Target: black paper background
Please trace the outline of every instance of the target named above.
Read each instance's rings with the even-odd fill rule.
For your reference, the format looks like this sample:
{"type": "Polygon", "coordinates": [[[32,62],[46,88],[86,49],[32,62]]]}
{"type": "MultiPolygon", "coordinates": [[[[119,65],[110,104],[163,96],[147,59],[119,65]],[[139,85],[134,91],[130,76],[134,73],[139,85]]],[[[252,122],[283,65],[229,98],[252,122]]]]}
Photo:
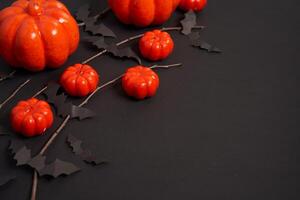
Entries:
{"type": "MultiPolygon", "coordinates": [[[[175,53],[163,63],[184,62],[184,68],[159,71],[161,86],[156,97],[145,101],[137,102],[125,97],[121,89],[120,85],[105,89],[89,102],[87,107],[98,113],[97,117],[82,122],[76,121],[71,122],[47,153],[49,162],[57,158],[73,162],[83,170],[71,176],[54,180],[40,179],[38,190],[38,200],[66,199],[87,200],[93,199],[114,200],[170,200],[200,200],[230,200],[280,200],[284,199],[295,200],[300,199],[300,160],[299,89],[300,43],[299,12],[300,2],[296,0],[255,0],[251,1],[231,0],[209,0],[209,4],[204,13],[200,14],[199,23],[208,27],[202,32],[203,40],[222,49],[223,54],[210,54],[190,46],[186,37],[172,32],[176,45],[175,53]],[[97,167],[88,166],[72,153],[66,142],[66,138],[69,133],[80,138],[86,143],[93,144],[96,150],[109,164],[97,167]]],[[[16,173],[17,179],[0,189],[0,200],[23,200],[29,198],[32,174],[29,169],[15,167],[14,162],[8,154],[8,137],[0,137],[0,171],[6,173],[16,173]]],[[[48,81],[57,78],[63,69],[52,71],[35,74],[33,80],[0,114],[1,124],[7,125],[9,111],[18,100],[30,97],[48,81]]],[[[124,61],[107,56],[91,62],[101,75],[102,83],[116,77],[136,62],[129,60],[124,61]]],[[[121,25],[111,13],[104,20],[105,24],[113,30],[120,40],[145,31],[121,25]]],[[[87,44],[81,43],[80,47],[65,66],[82,61],[96,52],[87,44]]],[[[2,100],[28,76],[26,74],[0,84],[0,100],[2,100]]],[[[73,13],[80,5],[89,2],[100,11],[106,7],[106,1],[96,0],[64,0],[73,13]]],[[[54,127],[45,136],[25,141],[26,145],[36,152],[61,120],[57,119],[54,127]]],[[[175,25],[183,15],[178,11],[166,25],[175,25]]],[[[7,65],[1,60],[1,71],[9,71],[7,65]]],[[[0,2],[1,9],[12,2],[4,0],[0,2]]]]}

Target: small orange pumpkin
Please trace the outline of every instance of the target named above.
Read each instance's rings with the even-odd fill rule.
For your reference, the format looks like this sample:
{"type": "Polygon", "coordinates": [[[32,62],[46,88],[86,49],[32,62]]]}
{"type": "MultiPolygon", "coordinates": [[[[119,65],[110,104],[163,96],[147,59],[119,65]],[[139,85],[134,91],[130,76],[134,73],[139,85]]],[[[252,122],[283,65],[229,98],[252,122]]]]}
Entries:
{"type": "Polygon", "coordinates": [[[78,64],[73,65],[75,66],[71,66],[66,69],[61,76],[60,81],[61,86],[62,86],[69,95],[77,97],[84,97],[91,93],[95,91],[98,85],[99,81],[99,75],[96,70],[92,67],[88,65],[78,64]]]}
{"type": "Polygon", "coordinates": [[[47,102],[33,98],[32,98],[25,101],[21,101],[12,109],[11,114],[11,123],[12,127],[16,132],[21,134],[27,137],[31,137],[41,135],[49,128],[52,126],[53,122],[53,113],[50,106],[47,102]]]}
{"type": "Polygon", "coordinates": [[[0,56],[13,67],[22,68],[31,71],[39,71],[44,70],[46,66],[50,68],[57,68],[64,64],[70,55],[77,49],[79,41],[79,29],[75,20],[71,15],[67,8],[60,2],[56,0],[18,0],[8,7],[0,11],[0,56]]]}
{"type": "Polygon", "coordinates": [[[109,4],[111,8],[117,17],[120,21],[126,24],[131,24],[135,25],[139,27],[145,27],[151,25],[158,25],[162,24],[168,20],[178,5],[180,0],[109,0],[109,4]]]}
{"type": "Polygon", "coordinates": [[[122,86],[127,95],[134,98],[138,100],[142,100],[149,97],[153,97],[156,93],[158,89],[159,85],[159,78],[157,74],[150,68],[142,66],[136,66],[128,69],[126,71],[122,79],[122,86]]]}
{"type": "Polygon", "coordinates": [[[193,10],[194,11],[198,12],[202,11],[205,7],[207,3],[207,0],[181,0],[179,6],[179,8],[185,11],[193,10]]]}
{"type": "Polygon", "coordinates": [[[157,30],[152,31],[146,32],[139,42],[139,47],[140,51],[144,58],[146,58],[152,61],[155,61],[162,60],[168,57],[173,51],[174,47],[174,43],[172,38],[169,33],[163,31],[157,30]]]}

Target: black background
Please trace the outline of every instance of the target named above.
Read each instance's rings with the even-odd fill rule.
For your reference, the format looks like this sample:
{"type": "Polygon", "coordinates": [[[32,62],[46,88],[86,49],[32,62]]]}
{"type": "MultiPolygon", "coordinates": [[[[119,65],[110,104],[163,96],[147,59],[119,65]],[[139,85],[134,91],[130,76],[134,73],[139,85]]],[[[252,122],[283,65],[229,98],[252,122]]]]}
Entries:
{"type": "MultiPolygon", "coordinates": [[[[199,24],[209,27],[201,33],[204,40],[224,50],[223,54],[210,54],[190,46],[186,37],[178,33],[172,33],[176,46],[174,54],[162,63],[172,63],[183,62],[185,67],[168,70],[159,70],[161,86],[156,97],[140,102],[131,100],[124,95],[119,85],[105,89],[94,98],[87,106],[98,113],[97,117],[82,122],[76,121],[71,122],[47,152],[49,162],[57,158],[74,162],[81,167],[82,171],[69,177],[61,177],[55,180],[40,179],[38,190],[38,199],[45,200],[59,199],[148,200],[169,200],[228,199],[233,200],[300,199],[300,160],[299,93],[300,41],[299,14],[300,2],[296,0],[260,0],[252,1],[230,0],[210,0],[206,11],[199,15],[199,24]],[[97,167],[88,166],[73,154],[65,142],[66,137],[70,132],[93,146],[100,156],[109,161],[108,165],[97,167]]],[[[21,200],[29,198],[32,172],[28,169],[16,167],[7,150],[9,137],[0,137],[0,170],[4,173],[17,173],[17,180],[0,189],[0,200],[21,200]]],[[[32,75],[23,73],[16,78],[0,84],[1,101],[7,97],[17,85],[30,75],[34,80],[7,106],[1,112],[1,124],[8,127],[9,111],[18,100],[30,97],[48,81],[57,79],[63,69],[55,71],[48,71],[32,75]]],[[[103,83],[117,76],[136,63],[130,60],[123,61],[106,55],[90,63],[99,71],[103,83]]],[[[120,40],[143,32],[147,29],[138,29],[121,25],[111,13],[103,20],[118,36],[120,40]]],[[[97,52],[83,41],[78,50],[69,60],[66,66],[82,61],[97,52]]],[[[64,0],[73,14],[79,6],[90,2],[97,13],[106,7],[106,1],[64,0]]],[[[24,141],[34,151],[38,150],[61,120],[57,119],[54,127],[44,136],[32,139],[16,138],[24,141]]],[[[177,25],[183,14],[178,10],[165,26],[177,25]]],[[[9,71],[8,65],[1,61],[1,71],[9,71]]],[[[11,1],[0,1],[0,8],[10,5],[11,1]]]]}

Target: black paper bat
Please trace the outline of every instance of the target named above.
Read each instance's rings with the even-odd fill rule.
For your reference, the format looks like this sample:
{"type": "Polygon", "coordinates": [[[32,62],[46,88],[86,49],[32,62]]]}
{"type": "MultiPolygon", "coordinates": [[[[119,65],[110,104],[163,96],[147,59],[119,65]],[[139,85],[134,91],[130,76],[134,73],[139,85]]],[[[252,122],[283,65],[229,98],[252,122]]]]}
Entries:
{"type": "Polygon", "coordinates": [[[34,169],[38,171],[41,176],[45,175],[49,175],[56,178],[57,177],[64,174],[65,175],[69,175],[76,172],[80,170],[78,167],[71,163],[63,161],[57,159],[55,162],[48,164],[50,165],[45,165],[46,157],[42,155],[38,155],[32,158],[31,155],[31,150],[30,150],[25,146],[23,142],[19,141],[11,140],[11,142],[9,148],[14,156],[14,158],[17,162],[17,166],[27,165],[34,169]]]}
{"type": "Polygon", "coordinates": [[[96,114],[92,111],[86,108],[80,107],[73,105],[71,106],[71,110],[70,114],[72,119],[78,118],[79,120],[83,120],[85,119],[94,117],[96,114]]]}
{"type": "Polygon", "coordinates": [[[10,174],[4,173],[6,174],[0,174],[0,187],[5,185],[7,184],[15,179],[16,179],[16,175],[14,174],[10,174]]]}
{"type": "Polygon", "coordinates": [[[71,111],[71,109],[73,105],[72,103],[65,103],[64,106],[63,106],[58,110],[57,115],[60,117],[64,118],[69,115],[70,115],[71,111]]]}
{"type": "Polygon", "coordinates": [[[186,13],[185,14],[185,18],[179,22],[181,23],[183,29],[182,30],[181,32],[185,35],[187,35],[191,33],[192,32],[192,28],[197,25],[197,17],[194,11],[191,10],[186,13]]]}
{"type": "Polygon", "coordinates": [[[44,93],[46,95],[47,99],[47,101],[55,107],[57,115],[59,116],[64,112],[66,105],[65,100],[66,102],[67,97],[66,95],[62,93],[63,94],[57,95],[60,88],[60,85],[54,82],[52,82],[48,84],[48,88],[47,89],[44,93]]]}
{"type": "Polygon", "coordinates": [[[76,15],[76,19],[79,21],[83,22],[89,17],[90,11],[90,6],[87,4],[84,5],[80,7],[75,15],[76,15]]]}
{"type": "Polygon", "coordinates": [[[43,169],[45,168],[46,157],[42,155],[38,154],[40,155],[38,155],[34,157],[29,161],[28,161],[27,165],[36,170],[39,172],[43,169]]]}
{"type": "Polygon", "coordinates": [[[16,140],[10,140],[10,144],[8,148],[12,153],[13,155],[17,153],[23,146],[25,146],[23,142],[16,140]]]}
{"type": "Polygon", "coordinates": [[[86,41],[90,43],[96,47],[100,50],[105,49],[109,46],[105,41],[105,38],[102,36],[98,37],[100,36],[89,36],[85,38],[86,41]]]}
{"type": "Polygon", "coordinates": [[[94,117],[96,114],[92,111],[86,108],[76,106],[71,103],[67,103],[60,109],[59,116],[64,117],[68,116],[69,115],[71,116],[71,120],[72,119],[78,118],[79,120],[83,120],[85,119],[94,117]]]}
{"type": "Polygon", "coordinates": [[[38,171],[39,171],[45,167],[45,163],[46,157],[41,155],[36,156],[32,158],[31,155],[31,150],[26,147],[23,142],[11,140],[11,144],[10,144],[9,148],[14,156],[13,159],[17,161],[17,166],[21,166],[26,165],[38,171]]]}
{"type": "Polygon", "coordinates": [[[96,24],[97,20],[97,19],[93,17],[91,17],[85,20],[85,31],[92,33],[92,35],[100,35],[106,37],[111,37],[116,38],[116,36],[113,31],[103,24],[104,23],[96,24]]]}
{"type": "Polygon", "coordinates": [[[67,142],[70,146],[72,149],[73,153],[75,153],[77,155],[81,155],[83,151],[82,146],[83,141],[82,143],[82,141],[76,138],[71,134],[69,134],[67,138],[67,142]]]}
{"type": "Polygon", "coordinates": [[[25,146],[23,146],[20,150],[15,153],[14,158],[17,162],[17,166],[19,166],[27,164],[31,159],[31,150],[29,149],[25,146]]]}
{"type": "Polygon", "coordinates": [[[39,175],[42,176],[51,176],[55,178],[59,177],[61,175],[70,175],[81,170],[80,168],[73,164],[69,162],[64,161],[57,159],[54,162],[47,165],[43,169],[39,171],[39,175]]]}
{"type": "Polygon", "coordinates": [[[50,82],[49,84],[48,82],[47,89],[47,90],[42,93],[45,94],[47,98],[48,102],[54,102],[60,88],[60,85],[58,83],[54,82],[50,82]]]}
{"type": "Polygon", "coordinates": [[[108,47],[107,46],[107,51],[113,55],[113,56],[121,58],[127,58],[132,59],[136,61],[137,61],[138,64],[141,64],[142,62],[141,60],[136,54],[130,47],[122,48],[124,49],[120,49],[115,45],[117,44],[113,44],[108,47]]]}
{"type": "Polygon", "coordinates": [[[72,149],[73,153],[78,156],[84,161],[90,164],[97,165],[103,164],[106,163],[106,162],[97,158],[96,157],[91,150],[86,149],[81,146],[83,146],[83,142],[77,138],[75,137],[71,134],[69,134],[67,140],[67,142],[72,149]]]}
{"type": "Polygon", "coordinates": [[[221,53],[222,51],[218,48],[211,45],[206,42],[202,41],[200,36],[199,32],[194,32],[190,34],[189,35],[189,36],[192,46],[197,47],[203,50],[205,50],[210,53],[221,53]]]}
{"type": "Polygon", "coordinates": [[[208,51],[210,53],[222,53],[222,49],[221,51],[220,49],[209,44],[203,41],[199,43],[200,44],[196,46],[197,45],[193,45],[195,46],[200,48],[201,49],[208,51]]]}
{"type": "Polygon", "coordinates": [[[86,41],[90,43],[96,47],[100,50],[106,49],[106,50],[114,56],[116,57],[123,58],[127,58],[132,59],[138,62],[138,64],[140,64],[142,63],[140,58],[138,56],[130,47],[125,47],[127,48],[120,49],[114,44],[109,45],[105,42],[105,38],[104,37],[100,37],[90,36],[88,37],[86,37],[86,41]]]}
{"type": "Polygon", "coordinates": [[[67,98],[68,97],[64,94],[61,94],[57,96],[56,95],[55,99],[54,99],[51,101],[49,102],[55,107],[57,116],[59,116],[63,113],[64,113],[65,110],[67,105],[65,102],[67,98]]]}
{"type": "Polygon", "coordinates": [[[17,164],[15,165],[19,166],[27,164],[31,159],[31,150],[26,147],[23,142],[12,140],[11,141],[9,148],[14,156],[13,159],[17,161],[17,164]]]}

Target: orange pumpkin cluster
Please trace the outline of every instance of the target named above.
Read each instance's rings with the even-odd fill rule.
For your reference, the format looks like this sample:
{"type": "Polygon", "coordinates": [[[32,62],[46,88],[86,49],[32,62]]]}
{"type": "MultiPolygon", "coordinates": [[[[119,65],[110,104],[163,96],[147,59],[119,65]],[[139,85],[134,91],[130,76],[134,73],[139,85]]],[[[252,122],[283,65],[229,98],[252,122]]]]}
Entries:
{"type": "MultiPolygon", "coordinates": [[[[47,67],[52,68],[57,68],[63,65],[71,54],[75,52],[78,46],[79,40],[79,29],[76,21],[71,15],[67,8],[60,2],[56,0],[18,0],[10,6],[0,11],[0,56],[13,67],[18,68],[22,68],[34,72],[43,70],[47,67]]],[[[200,11],[206,6],[208,0],[108,0],[110,7],[120,21],[126,24],[130,24],[141,27],[162,24],[167,21],[178,6],[185,11],[189,10],[200,11]]],[[[21,101],[11,110],[11,123],[14,130],[19,133],[27,137],[31,137],[43,134],[53,124],[53,113],[48,103],[34,98],[25,101],[21,101]]],[[[62,74],[59,81],[65,92],[71,96],[80,97],[84,97],[92,93],[97,89],[99,82],[99,75],[95,69],[89,65],[77,64],[67,68],[62,74]]],[[[142,66],[137,66],[127,69],[122,78],[122,86],[125,93],[129,96],[139,100],[154,96],[158,89],[160,81],[158,76],[151,68],[142,66]]],[[[157,30],[146,32],[139,42],[140,54],[145,58],[151,61],[156,61],[165,59],[173,52],[174,44],[172,37],[166,32],[157,30]]]]}

